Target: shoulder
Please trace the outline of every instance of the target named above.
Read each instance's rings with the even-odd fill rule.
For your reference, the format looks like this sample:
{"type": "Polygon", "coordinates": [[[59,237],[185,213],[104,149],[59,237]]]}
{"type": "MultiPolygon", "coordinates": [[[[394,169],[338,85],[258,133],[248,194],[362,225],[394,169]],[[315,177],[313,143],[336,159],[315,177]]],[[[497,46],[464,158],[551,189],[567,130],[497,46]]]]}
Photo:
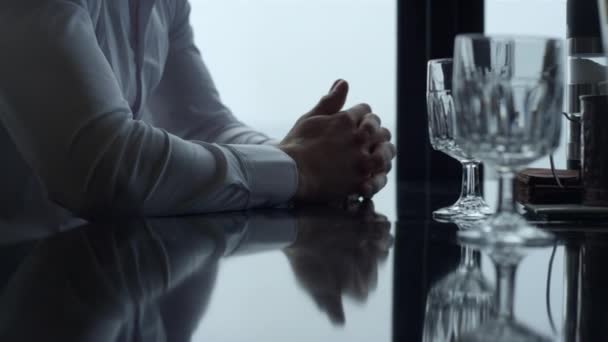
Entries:
{"type": "Polygon", "coordinates": [[[25,33],[29,31],[40,31],[49,30],[53,31],[57,29],[70,27],[72,25],[79,25],[86,24],[91,22],[91,17],[87,7],[80,1],[56,0],[10,0],[0,4],[0,25],[3,29],[0,32],[7,34],[16,30],[25,33]]]}
{"type": "Polygon", "coordinates": [[[169,37],[172,49],[178,49],[184,46],[188,46],[192,43],[193,35],[190,25],[190,13],[191,9],[189,0],[160,0],[160,2],[170,3],[171,7],[169,31],[169,37]]]}
{"type": "Polygon", "coordinates": [[[184,21],[188,20],[190,12],[190,0],[163,0],[168,1],[172,3],[172,15],[174,24],[178,25],[184,21]]]}
{"type": "MultiPolygon", "coordinates": [[[[19,69],[29,69],[32,73],[36,70],[49,74],[52,69],[56,72],[60,69],[65,71],[93,58],[98,47],[95,33],[90,16],[86,8],[70,1],[42,1],[25,0],[24,3],[30,6],[14,7],[5,12],[0,10],[0,44],[4,48],[0,58],[0,74],[6,77],[6,73],[12,73],[19,69]]],[[[16,2],[21,0],[10,0],[16,2]]]]}
{"type": "Polygon", "coordinates": [[[67,35],[82,33],[86,34],[92,26],[91,16],[87,8],[78,1],[56,0],[11,0],[0,5],[0,41],[5,42],[17,40],[24,43],[42,43],[59,39],[67,35]]]}

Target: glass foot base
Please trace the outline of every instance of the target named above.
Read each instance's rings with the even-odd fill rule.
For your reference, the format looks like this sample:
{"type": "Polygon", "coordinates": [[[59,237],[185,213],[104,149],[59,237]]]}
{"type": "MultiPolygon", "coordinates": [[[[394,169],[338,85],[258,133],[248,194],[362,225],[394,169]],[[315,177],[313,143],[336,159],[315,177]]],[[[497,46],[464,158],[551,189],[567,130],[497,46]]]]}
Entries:
{"type": "Polygon", "coordinates": [[[504,319],[496,319],[485,323],[474,331],[467,332],[461,336],[460,341],[473,342],[485,342],[489,341],[500,342],[521,342],[539,342],[552,341],[552,339],[537,332],[525,325],[521,323],[504,319]]]}
{"type": "Polygon", "coordinates": [[[490,218],[481,225],[481,229],[461,231],[458,234],[459,239],[466,244],[481,245],[514,245],[537,246],[545,246],[552,243],[555,238],[552,233],[545,231],[531,225],[520,215],[513,213],[501,213],[490,218]]]}
{"type": "Polygon", "coordinates": [[[452,206],[439,209],[433,212],[433,218],[439,220],[478,220],[485,219],[492,215],[493,213],[482,197],[477,197],[470,196],[466,197],[462,197],[455,203],[452,206]]]}

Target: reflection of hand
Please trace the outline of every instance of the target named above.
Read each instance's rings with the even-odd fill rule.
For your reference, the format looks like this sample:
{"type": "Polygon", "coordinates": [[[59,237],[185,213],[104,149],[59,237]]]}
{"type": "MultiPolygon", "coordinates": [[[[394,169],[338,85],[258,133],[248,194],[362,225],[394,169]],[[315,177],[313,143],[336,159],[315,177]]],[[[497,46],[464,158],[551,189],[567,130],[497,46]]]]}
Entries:
{"type": "Polygon", "coordinates": [[[300,201],[309,202],[325,202],[345,198],[352,194],[359,194],[369,198],[386,185],[386,174],[390,171],[391,162],[395,155],[395,148],[390,142],[390,132],[385,128],[381,127],[379,118],[367,104],[360,104],[346,110],[342,110],[348,94],[348,84],[340,79],[334,85],[328,94],[308,113],[301,117],[279,146],[286,153],[294,159],[298,167],[299,183],[295,198],[300,201]]]}
{"type": "Polygon", "coordinates": [[[344,324],[345,318],[342,302],[342,294],[349,295],[359,301],[364,301],[377,284],[377,270],[379,261],[384,260],[392,243],[390,232],[390,224],[386,217],[374,214],[372,202],[368,202],[351,204],[347,210],[340,210],[324,208],[312,209],[312,213],[299,215],[297,241],[290,247],[285,250],[297,279],[321,309],[326,312],[334,323],[344,324]]]}

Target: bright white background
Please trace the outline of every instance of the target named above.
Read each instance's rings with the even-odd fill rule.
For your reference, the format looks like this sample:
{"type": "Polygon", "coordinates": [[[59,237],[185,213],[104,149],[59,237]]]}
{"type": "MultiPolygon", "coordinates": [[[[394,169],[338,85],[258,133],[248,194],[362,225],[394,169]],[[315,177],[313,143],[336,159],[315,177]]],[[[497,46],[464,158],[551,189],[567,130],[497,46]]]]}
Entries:
{"type": "MultiPolygon", "coordinates": [[[[192,0],[192,20],[198,44],[219,88],[224,100],[243,121],[277,138],[282,137],[300,115],[312,107],[337,78],[344,78],[351,83],[350,105],[360,102],[369,102],[390,129],[394,129],[396,114],[396,0],[192,0]]],[[[249,326],[247,321],[216,322],[213,317],[229,317],[230,313],[217,311],[239,307],[239,298],[245,297],[249,300],[259,292],[259,298],[269,298],[269,290],[278,300],[269,307],[284,313],[288,322],[299,316],[310,320],[317,310],[312,302],[299,308],[282,307],[280,298],[305,295],[298,291],[293,278],[277,279],[275,274],[265,274],[263,269],[255,269],[256,264],[268,262],[280,263],[275,267],[284,268],[281,278],[288,274],[288,265],[279,258],[261,255],[257,257],[231,260],[220,271],[221,284],[233,284],[233,288],[217,288],[209,308],[217,314],[210,313],[194,339],[217,340],[227,326],[232,326],[233,341],[251,340],[252,336],[239,335],[254,332],[261,334],[255,338],[263,341],[273,333],[292,342],[295,337],[289,335],[289,326],[280,327],[285,322],[277,322],[271,330],[249,326]],[[235,272],[241,269],[248,262],[257,279],[274,279],[253,288],[246,286],[249,275],[235,272]],[[294,282],[292,290],[285,286],[272,286],[276,282],[294,282]]],[[[486,32],[493,33],[546,35],[565,38],[566,28],[565,0],[486,0],[486,32]]],[[[545,274],[531,271],[532,267],[546,268],[546,258],[526,258],[520,267],[519,274],[538,286],[519,290],[517,307],[522,308],[524,302],[537,304],[534,312],[517,312],[549,331],[547,316],[544,308],[545,274]]],[[[389,299],[374,300],[372,294],[370,309],[386,320],[386,327],[379,331],[359,331],[353,341],[388,340],[390,332],[389,299]]],[[[264,302],[254,307],[243,307],[235,316],[263,315],[264,302]]],[[[383,291],[391,291],[392,270],[383,270],[379,285],[383,291]]],[[[376,200],[382,203],[394,202],[394,185],[384,192],[376,200]]],[[[495,184],[489,179],[486,183],[487,197],[491,203],[496,196],[495,184]]],[[[555,276],[561,278],[563,253],[559,250],[556,257],[555,276]]],[[[559,278],[552,289],[552,297],[559,302],[563,291],[559,278]]],[[[357,304],[346,302],[348,327],[357,326],[358,317],[349,316],[349,308],[357,304]]],[[[558,166],[565,166],[563,146],[556,154],[558,166]]],[[[561,321],[561,307],[553,307],[556,321],[561,321]]],[[[394,207],[381,204],[390,211],[382,213],[395,218],[394,207]]],[[[548,166],[544,159],[535,165],[548,166]]],[[[491,267],[491,263],[484,259],[484,267],[491,267]]],[[[407,151],[401,150],[400,155],[407,155],[407,151]]]]}

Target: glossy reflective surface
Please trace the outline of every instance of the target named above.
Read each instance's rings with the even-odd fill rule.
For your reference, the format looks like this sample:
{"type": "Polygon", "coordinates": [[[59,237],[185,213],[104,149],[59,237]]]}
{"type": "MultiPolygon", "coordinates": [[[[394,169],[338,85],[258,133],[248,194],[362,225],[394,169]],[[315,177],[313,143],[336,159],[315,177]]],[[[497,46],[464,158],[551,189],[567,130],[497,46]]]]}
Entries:
{"type": "MultiPolygon", "coordinates": [[[[601,223],[582,225],[562,223],[549,226],[558,238],[556,245],[507,252],[477,251],[459,243],[456,225],[424,219],[432,210],[419,216],[402,216],[400,221],[380,214],[391,212],[396,201],[380,196],[373,209],[369,204],[354,204],[347,208],[306,208],[241,212],[177,218],[132,219],[104,222],[79,223],[67,229],[3,222],[0,236],[0,341],[413,341],[453,341],[497,320],[495,262],[517,263],[513,286],[513,326],[534,336],[567,341],[602,341],[608,317],[608,273],[603,265],[608,256],[608,232],[601,223]]],[[[427,203],[434,203],[431,190],[427,203]]]]}

